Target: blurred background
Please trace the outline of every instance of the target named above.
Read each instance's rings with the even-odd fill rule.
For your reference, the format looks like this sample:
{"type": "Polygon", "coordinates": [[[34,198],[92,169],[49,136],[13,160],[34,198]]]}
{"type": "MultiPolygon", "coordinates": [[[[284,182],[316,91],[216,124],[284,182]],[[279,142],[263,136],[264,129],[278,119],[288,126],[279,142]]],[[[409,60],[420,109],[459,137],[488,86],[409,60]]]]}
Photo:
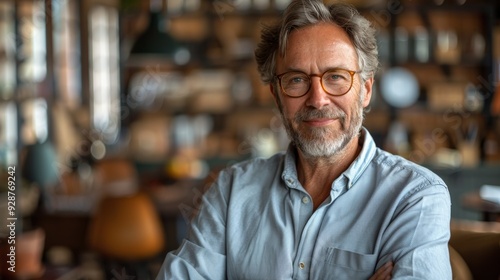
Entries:
{"type": "MultiPolygon", "coordinates": [[[[268,88],[260,81],[253,55],[263,25],[276,21],[291,0],[0,0],[0,254],[2,277],[7,279],[153,279],[166,253],[179,245],[203,192],[216,177],[219,170],[233,163],[254,157],[266,157],[286,148],[288,140],[268,88]],[[8,271],[12,238],[16,240],[16,274],[8,271]],[[5,227],[13,221],[16,227],[5,227]]],[[[376,76],[374,93],[364,125],[369,129],[380,147],[432,169],[447,182],[452,200],[452,227],[491,233],[496,243],[481,246],[471,241],[464,242],[482,250],[476,257],[465,256],[469,249],[458,249],[471,271],[469,279],[498,279],[498,268],[489,274],[483,274],[491,261],[499,261],[500,164],[500,5],[494,0],[349,0],[376,26],[381,66],[376,76]]]]}

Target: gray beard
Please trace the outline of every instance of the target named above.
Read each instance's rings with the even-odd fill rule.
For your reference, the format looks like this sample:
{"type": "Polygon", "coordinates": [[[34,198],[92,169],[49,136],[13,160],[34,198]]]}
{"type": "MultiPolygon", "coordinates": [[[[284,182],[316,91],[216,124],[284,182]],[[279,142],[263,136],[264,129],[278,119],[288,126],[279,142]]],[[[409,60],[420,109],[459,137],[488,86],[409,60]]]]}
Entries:
{"type": "Polygon", "coordinates": [[[363,120],[363,111],[360,99],[358,106],[358,110],[352,118],[351,124],[347,127],[346,120],[346,113],[337,108],[331,107],[322,110],[305,108],[297,112],[293,118],[294,123],[299,124],[305,120],[315,118],[337,118],[341,125],[341,131],[333,131],[329,128],[324,127],[312,128],[308,131],[301,131],[292,127],[292,120],[285,118],[281,104],[279,104],[283,122],[287,132],[291,140],[304,155],[309,158],[330,158],[336,155],[341,155],[343,150],[351,140],[359,134],[363,120]]]}

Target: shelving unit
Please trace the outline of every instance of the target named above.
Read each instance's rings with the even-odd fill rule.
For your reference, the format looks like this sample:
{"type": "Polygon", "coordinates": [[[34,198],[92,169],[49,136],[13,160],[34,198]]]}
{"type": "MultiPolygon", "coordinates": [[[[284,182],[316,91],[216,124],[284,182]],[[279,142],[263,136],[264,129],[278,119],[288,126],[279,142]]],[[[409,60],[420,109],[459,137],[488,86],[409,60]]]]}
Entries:
{"type": "MultiPolygon", "coordinates": [[[[253,57],[253,51],[258,41],[261,24],[277,19],[281,10],[272,7],[276,2],[270,1],[267,9],[243,8],[245,0],[236,2],[216,0],[214,1],[201,1],[198,6],[187,11],[169,11],[168,4],[176,1],[168,1],[162,12],[168,22],[163,26],[176,41],[175,44],[183,46],[191,56],[189,62],[180,65],[162,58],[162,56],[137,63],[137,59],[125,53],[123,81],[124,87],[125,105],[130,105],[128,118],[124,122],[129,130],[133,142],[152,130],[133,124],[144,119],[157,120],[152,122],[167,124],[155,129],[158,143],[168,143],[168,151],[163,150],[158,154],[144,147],[131,153],[143,155],[150,154],[150,162],[183,154],[187,148],[198,157],[213,162],[212,158],[224,158],[223,162],[255,155],[255,151],[268,149],[256,147],[260,145],[275,145],[270,149],[278,149],[280,135],[285,132],[276,129],[275,123],[277,111],[273,111],[274,102],[266,86],[261,83],[253,57]],[[148,97],[150,106],[135,106],[133,101],[148,97]],[[198,126],[204,122],[206,126],[202,135],[195,135],[198,126]],[[181,141],[177,135],[192,134],[194,139],[181,141]],[[274,134],[271,140],[267,139],[269,133],[274,134]],[[256,134],[266,139],[256,139],[256,134]],[[253,147],[244,149],[240,148],[247,145],[253,147]],[[143,84],[150,84],[146,89],[143,84]]],[[[135,10],[124,14],[122,23],[125,42],[130,45],[147,26],[148,7],[142,6],[142,13],[135,10]],[[132,22],[138,23],[143,28],[139,29],[132,22]]]]}
{"type": "MultiPolygon", "coordinates": [[[[400,122],[407,128],[411,149],[404,156],[421,163],[435,163],[435,153],[442,149],[457,150],[463,158],[462,165],[476,165],[496,157],[495,155],[485,155],[484,141],[490,131],[495,131],[498,118],[491,114],[491,105],[496,87],[495,68],[499,60],[493,56],[493,33],[495,26],[495,5],[485,1],[465,4],[449,3],[438,5],[428,1],[403,1],[388,14],[388,10],[372,11],[367,13],[379,28],[379,42],[382,43],[381,54],[382,65],[377,82],[386,70],[399,67],[409,70],[417,78],[420,88],[420,97],[414,105],[397,109],[390,106],[382,98],[378,99],[373,109],[372,115],[389,114],[384,119],[388,124],[380,126],[387,129],[390,123],[396,121],[400,122]],[[465,143],[458,136],[469,129],[478,130],[474,143],[465,143]],[[440,140],[431,135],[437,131],[442,132],[440,140]]],[[[500,132],[496,130],[496,142],[499,141],[500,132]]],[[[381,130],[380,134],[388,134],[388,130],[381,130]]],[[[381,139],[379,144],[383,146],[386,139],[381,139]]]]}

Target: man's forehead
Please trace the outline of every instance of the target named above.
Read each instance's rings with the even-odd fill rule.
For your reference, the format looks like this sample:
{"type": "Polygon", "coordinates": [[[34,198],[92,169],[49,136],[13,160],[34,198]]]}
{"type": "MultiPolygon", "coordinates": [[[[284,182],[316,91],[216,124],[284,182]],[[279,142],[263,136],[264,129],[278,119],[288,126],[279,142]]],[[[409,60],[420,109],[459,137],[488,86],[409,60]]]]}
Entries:
{"type": "Polygon", "coordinates": [[[357,53],[348,35],[343,29],[336,25],[328,23],[322,23],[297,29],[290,33],[284,54],[278,53],[277,60],[277,64],[282,68],[284,67],[288,69],[279,69],[288,71],[295,70],[299,70],[304,71],[303,67],[304,63],[308,63],[316,61],[325,71],[328,68],[344,68],[353,69],[353,64],[357,65],[357,53]]]}

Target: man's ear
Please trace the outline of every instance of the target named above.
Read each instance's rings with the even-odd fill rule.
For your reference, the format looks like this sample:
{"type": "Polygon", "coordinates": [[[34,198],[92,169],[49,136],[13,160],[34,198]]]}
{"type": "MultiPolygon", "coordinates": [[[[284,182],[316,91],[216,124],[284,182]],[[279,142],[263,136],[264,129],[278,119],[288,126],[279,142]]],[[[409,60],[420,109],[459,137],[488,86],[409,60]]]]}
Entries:
{"type": "Polygon", "coordinates": [[[373,86],[374,80],[373,76],[372,76],[364,82],[365,93],[364,95],[363,104],[363,108],[367,107],[369,105],[371,98],[373,90],[373,86]]]}
{"type": "Polygon", "coordinates": [[[278,101],[277,99],[278,97],[279,99],[278,94],[275,90],[275,88],[271,82],[269,85],[269,86],[271,94],[272,94],[276,105],[278,105],[278,101]]]}

